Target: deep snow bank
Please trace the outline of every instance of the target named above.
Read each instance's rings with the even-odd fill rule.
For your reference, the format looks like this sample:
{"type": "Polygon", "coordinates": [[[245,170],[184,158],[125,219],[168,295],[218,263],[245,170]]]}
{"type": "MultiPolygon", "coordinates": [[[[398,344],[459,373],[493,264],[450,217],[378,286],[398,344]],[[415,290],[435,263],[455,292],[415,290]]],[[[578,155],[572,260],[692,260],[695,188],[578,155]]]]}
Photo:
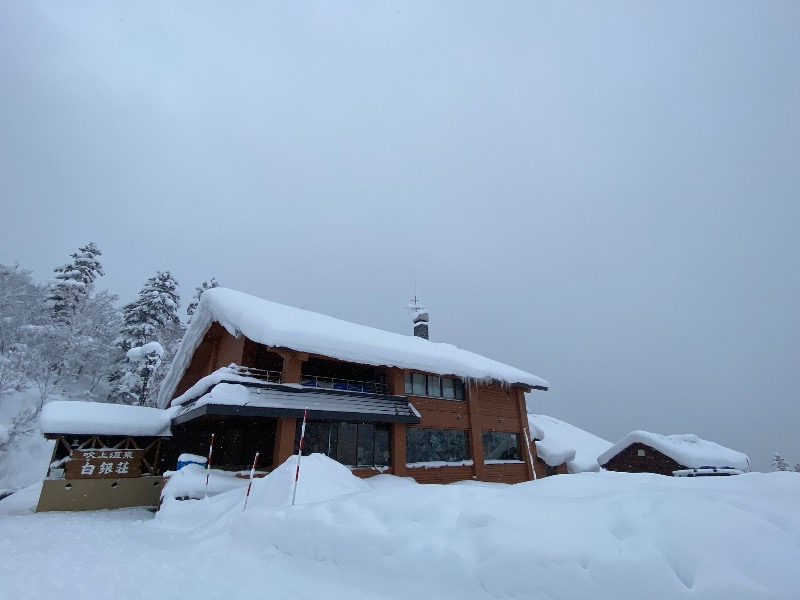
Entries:
{"type": "MultiPolygon", "coordinates": [[[[241,549],[268,561],[267,577],[314,577],[357,586],[360,591],[395,598],[418,596],[445,598],[507,598],[616,599],[646,597],[650,599],[784,599],[796,597],[800,589],[800,514],[800,475],[791,473],[753,474],[724,478],[675,479],[656,475],[605,473],[559,476],[512,486],[462,483],[457,485],[415,485],[387,476],[373,483],[356,479],[342,466],[319,455],[303,458],[297,506],[289,506],[294,469],[292,460],[255,485],[247,511],[242,510],[243,491],[209,520],[208,535],[223,535],[241,549]]],[[[193,503],[175,503],[189,506],[174,518],[189,519],[193,503]]]]}

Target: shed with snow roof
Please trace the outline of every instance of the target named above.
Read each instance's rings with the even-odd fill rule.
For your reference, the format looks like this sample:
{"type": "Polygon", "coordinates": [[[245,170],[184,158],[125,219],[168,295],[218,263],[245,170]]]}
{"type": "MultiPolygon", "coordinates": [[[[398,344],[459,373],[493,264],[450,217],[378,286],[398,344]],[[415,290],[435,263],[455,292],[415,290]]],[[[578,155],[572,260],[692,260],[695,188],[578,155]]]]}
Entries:
{"type": "Polygon", "coordinates": [[[748,455],[700,438],[693,434],[673,435],[664,435],[643,431],[633,431],[598,457],[598,462],[602,468],[613,471],[637,473],[646,472],[671,476],[677,471],[706,467],[730,469],[743,472],[751,471],[748,455]]]}
{"type": "Polygon", "coordinates": [[[159,451],[163,440],[170,438],[171,412],[147,407],[76,401],[56,401],[43,406],[40,425],[45,436],[56,441],[49,469],[40,494],[37,511],[94,510],[141,506],[158,506],[162,481],[159,451]]]}
{"type": "Polygon", "coordinates": [[[217,288],[205,291],[161,389],[160,406],[173,410],[171,450],[164,456],[186,452],[205,453],[210,433],[215,433],[214,465],[235,470],[249,465],[256,450],[265,469],[276,467],[297,451],[303,409],[310,408],[303,453],[321,452],[350,467],[358,475],[367,476],[381,472],[414,477],[417,481],[441,483],[465,479],[514,483],[534,478],[528,443],[525,392],[547,389],[548,383],[532,374],[453,346],[423,338],[384,331],[259,299],[230,289],[217,288]]]}

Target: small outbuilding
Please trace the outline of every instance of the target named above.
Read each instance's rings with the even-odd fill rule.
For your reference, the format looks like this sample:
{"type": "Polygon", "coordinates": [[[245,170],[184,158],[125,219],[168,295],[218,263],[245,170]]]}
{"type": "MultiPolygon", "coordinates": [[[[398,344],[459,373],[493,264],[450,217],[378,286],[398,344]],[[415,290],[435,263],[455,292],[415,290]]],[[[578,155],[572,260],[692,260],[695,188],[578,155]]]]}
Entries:
{"type": "Polygon", "coordinates": [[[611,447],[611,443],[571,424],[546,415],[528,414],[529,428],[532,440],[535,444],[537,476],[546,476],[558,474],[593,472],[599,471],[597,456],[611,447]]]}
{"type": "Polygon", "coordinates": [[[646,472],[670,476],[694,469],[717,473],[735,474],[751,471],[748,455],[700,438],[693,434],[673,435],[664,435],[643,431],[633,431],[598,457],[598,463],[602,468],[612,471],[636,473],[646,472]]]}
{"type": "Polygon", "coordinates": [[[56,441],[47,476],[43,483],[37,511],[96,510],[140,506],[158,506],[163,480],[161,476],[160,453],[162,442],[171,436],[169,411],[145,407],[78,401],[56,401],[48,404],[42,409],[41,426],[46,437],[56,441]]]}

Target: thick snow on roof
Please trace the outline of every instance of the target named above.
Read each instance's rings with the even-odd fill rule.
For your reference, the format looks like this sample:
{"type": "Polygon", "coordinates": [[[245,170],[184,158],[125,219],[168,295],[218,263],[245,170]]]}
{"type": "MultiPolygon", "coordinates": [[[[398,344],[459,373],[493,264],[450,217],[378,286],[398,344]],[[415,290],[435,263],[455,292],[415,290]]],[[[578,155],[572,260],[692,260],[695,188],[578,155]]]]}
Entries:
{"type": "Polygon", "coordinates": [[[697,468],[705,466],[730,467],[746,472],[750,471],[749,459],[747,455],[712,442],[704,440],[692,434],[674,435],[664,435],[643,431],[633,431],[598,457],[598,464],[603,465],[626,448],[635,443],[640,443],[653,448],[684,466],[690,468],[697,468]]]}
{"type": "Polygon", "coordinates": [[[71,401],[54,401],[44,406],[41,415],[41,425],[43,433],[58,434],[88,434],[138,436],[170,436],[171,411],[154,408],[93,402],[71,401]]]}
{"type": "Polygon", "coordinates": [[[204,292],[170,370],[164,381],[159,401],[159,406],[166,406],[189,362],[211,324],[216,321],[233,335],[242,334],[257,343],[321,355],[348,361],[379,366],[384,365],[476,379],[493,379],[512,384],[517,383],[533,387],[548,388],[549,384],[537,376],[448,344],[431,342],[417,337],[389,332],[348,322],[324,315],[271,302],[230,289],[214,288],[204,292]]]}
{"type": "Polygon", "coordinates": [[[599,470],[597,456],[612,446],[611,443],[579,428],[549,416],[529,414],[528,418],[532,437],[537,437],[536,431],[543,432],[544,437],[539,437],[540,441],[536,442],[537,455],[550,466],[556,466],[566,461],[569,473],[590,472],[599,470]]]}

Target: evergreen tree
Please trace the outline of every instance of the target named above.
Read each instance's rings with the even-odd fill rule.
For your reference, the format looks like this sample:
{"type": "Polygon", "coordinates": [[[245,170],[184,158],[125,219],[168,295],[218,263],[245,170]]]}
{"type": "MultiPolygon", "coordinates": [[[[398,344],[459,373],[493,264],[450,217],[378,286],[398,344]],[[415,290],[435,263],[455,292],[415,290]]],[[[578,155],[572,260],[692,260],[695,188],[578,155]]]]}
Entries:
{"type": "Polygon", "coordinates": [[[774,467],[776,471],[789,471],[790,469],[788,464],[781,455],[776,452],[773,458],[770,463],[774,467]]]}
{"type": "Polygon", "coordinates": [[[182,328],[177,311],[180,306],[180,298],[177,289],[178,283],[169,271],[158,271],[155,277],[149,278],[139,293],[139,298],[123,307],[124,324],[116,343],[121,353],[126,356],[110,379],[113,385],[109,399],[116,402],[145,405],[156,395],[149,392],[155,390],[160,382],[156,370],[165,358],[171,359],[171,352],[181,336],[182,328]]]}
{"type": "Polygon", "coordinates": [[[79,248],[78,252],[72,254],[72,262],[55,268],[55,281],[51,284],[48,297],[48,302],[52,308],[55,320],[64,325],[70,325],[81,301],[89,296],[92,291],[94,283],[98,276],[105,275],[98,258],[102,253],[93,241],[86,246],[79,248]]]}
{"type": "Polygon", "coordinates": [[[199,286],[195,288],[196,292],[193,300],[188,306],[186,311],[188,318],[187,324],[191,322],[191,318],[198,307],[199,301],[203,293],[209,289],[218,288],[219,284],[213,276],[210,281],[205,281],[199,286]]]}

